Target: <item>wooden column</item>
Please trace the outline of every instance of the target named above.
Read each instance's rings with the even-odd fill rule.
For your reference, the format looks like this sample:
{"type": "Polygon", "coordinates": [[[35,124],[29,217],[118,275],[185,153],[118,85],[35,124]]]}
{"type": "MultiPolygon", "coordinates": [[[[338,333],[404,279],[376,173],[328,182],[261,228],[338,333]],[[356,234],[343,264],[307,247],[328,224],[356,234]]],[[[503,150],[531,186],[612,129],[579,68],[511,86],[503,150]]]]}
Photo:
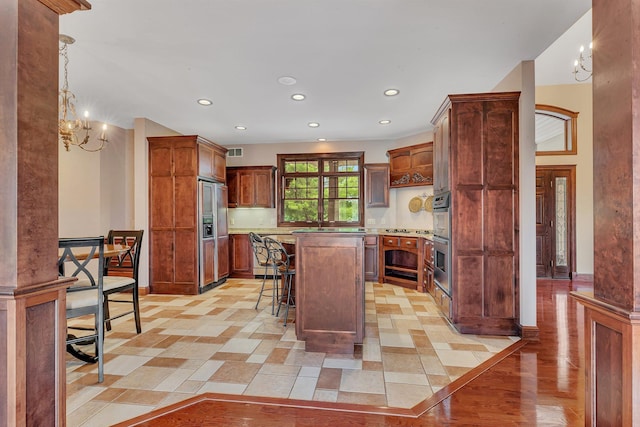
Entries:
{"type": "Polygon", "coordinates": [[[0,426],[65,425],[65,382],[64,341],[66,336],[65,305],[65,282],[58,280],[56,267],[58,231],[57,201],[58,193],[57,97],[58,85],[58,14],[91,7],[83,0],[3,0],[0,9],[0,147],[0,244],[3,253],[0,259],[0,426]]]}
{"type": "Polygon", "coordinates": [[[640,35],[640,3],[636,0],[593,0],[593,112],[594,134],[593,150],[594,166],[594,295],[576,295],[585,306],[586,384],[585,418],[587,426],[602,425],[640,425],[640,161],[640,35]]]}

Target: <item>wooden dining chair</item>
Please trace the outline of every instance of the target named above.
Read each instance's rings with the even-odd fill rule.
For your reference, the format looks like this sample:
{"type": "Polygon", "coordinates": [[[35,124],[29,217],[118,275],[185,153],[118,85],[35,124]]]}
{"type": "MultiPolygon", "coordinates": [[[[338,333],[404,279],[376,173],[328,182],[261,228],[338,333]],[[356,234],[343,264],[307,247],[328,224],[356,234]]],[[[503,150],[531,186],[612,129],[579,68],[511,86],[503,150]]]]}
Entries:
{"type": "Polygon", "coordinates": [[[137,334],[141,333],[141,323],[139,301],[139,283],[138,276],[140,253],[144,230],[110,230],[107,237],[107,244],[122,244],[130,247],[127,251],[117,256],[106,258],[104,265],[104,308],[106,329],[111,331],[111,321],[133,313],[137,334]],[[113,315],[110,310],[109,303],[124,303],[133,305],[130,310],[113,315]],[[132,297],[125,297],[127,293],[132,297]]]}
{"type": "Polygon", "coordinates": [[[59,248],[62,249],[58,259],[58,267],[60,272],[66,272],[65,276],[78,278],[67,290],[66,297],[66,318],[70,319],[90,315],[94,315],[94,326],[90,328],[79,325],[67,327],[74,330],[89,331],[92,333],[77,336],[68,332],[66,342],[68,351],[77,358],[89,363],[98,363],[98,382],[104,382],[104,364],[103,349],[104,337],[103,282],[104,236],[88,238],[67,238],[59,239],[59,248]],[[73,346],[77,345],[90,344],[95,344],[95,352],[93,356],[88,355],[73,346]],[[74,252],[75,247],[76,253],[83,252],[85,256],[77,258],[74,252]],[[90,265],[94,259],[97,264],[90,265]]]}

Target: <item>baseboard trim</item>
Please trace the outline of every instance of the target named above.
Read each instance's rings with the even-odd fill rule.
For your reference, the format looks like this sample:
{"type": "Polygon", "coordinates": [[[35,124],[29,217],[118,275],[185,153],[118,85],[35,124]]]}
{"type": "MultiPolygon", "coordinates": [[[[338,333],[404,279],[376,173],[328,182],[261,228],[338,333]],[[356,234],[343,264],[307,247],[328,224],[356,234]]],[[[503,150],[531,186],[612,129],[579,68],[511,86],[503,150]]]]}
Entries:
{"type": "Polygon", "coordinates": [[[518,325],[518,326],[520,330],[520,335],[523,340],[535,341],[539,341],[540,337],[540,331],[538,327],[536,326],[530,326],[518,325]]]}

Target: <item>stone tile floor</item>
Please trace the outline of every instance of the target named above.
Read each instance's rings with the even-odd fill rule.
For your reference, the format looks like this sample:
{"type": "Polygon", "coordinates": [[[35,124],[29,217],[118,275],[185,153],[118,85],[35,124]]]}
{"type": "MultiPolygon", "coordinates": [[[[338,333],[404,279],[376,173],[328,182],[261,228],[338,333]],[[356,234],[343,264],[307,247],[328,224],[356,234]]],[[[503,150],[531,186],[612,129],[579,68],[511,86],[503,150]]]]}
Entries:
{"type": "MultiPolygon", "coordinates": [[[[67,426],[104,426],[128,419],[205,392],[213,392],[411,408],[460,376],[515,342],[519,337],[506,337],[463,335],[456,332],[441,315],[429,295],[387,284],[366,283],[365,341],[352,356],[304,352],[304,342],[296,340],[294,322],[283,328],[283,318],[271,315],[271,299],[263,297],[258,310],[254,309],[261,281],[254,279],[230,279],[224,285],[198,296],[162,295],[141,296],[143,333],[136,335],[132,315],[115,321],[112,330],[105,334],[105,381],[97,384],[97,366],[84,364],[67,355],[67,426]]],[[[295,318],[294,309],[290,311],[290,322],[295,318]]]]}

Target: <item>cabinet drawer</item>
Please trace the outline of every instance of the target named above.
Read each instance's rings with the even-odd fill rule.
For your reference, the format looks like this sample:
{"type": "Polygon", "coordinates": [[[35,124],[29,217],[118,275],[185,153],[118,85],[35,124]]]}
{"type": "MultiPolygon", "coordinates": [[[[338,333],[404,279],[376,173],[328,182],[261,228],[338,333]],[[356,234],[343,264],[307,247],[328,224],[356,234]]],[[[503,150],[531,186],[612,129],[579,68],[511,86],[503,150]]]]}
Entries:
{"type": "Polygon", "coordinates": [[[436,304],[440,310],[447,318],[451,318],[451,300],[449,296],[437,286],[433,286],[433,291],[432,295],[436,304]]]}
{"type": "Polygon", "coordinates": [[[366,235],[365,238],[365,245],[374,246],[372,245],[377,245],[377,236],[373,235],[366,235]]]}
{"type": "Polygon", "coordinates": [[[399,238],[399,246],[404,248],[417,249],[418,247],[418,239],[416,238],[399,238]]]}
{"type": "Polygon", "coordinates": [[[398,247],[400,239],[398,237],[390,236],[383,236],[383,242],[384,246],[394,247],[398,247]]]}

